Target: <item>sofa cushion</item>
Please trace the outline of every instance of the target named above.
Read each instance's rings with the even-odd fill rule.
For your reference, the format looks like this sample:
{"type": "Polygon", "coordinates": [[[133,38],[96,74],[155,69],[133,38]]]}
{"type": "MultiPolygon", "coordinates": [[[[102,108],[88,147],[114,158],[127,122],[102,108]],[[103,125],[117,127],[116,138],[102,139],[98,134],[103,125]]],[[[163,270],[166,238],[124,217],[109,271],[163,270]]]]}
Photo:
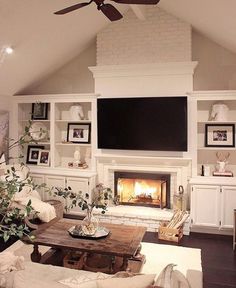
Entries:
{"type": "Polygon", "coordinates": [[[185,277],[181,272],[177,270],[173,270],[174,266],[177,266],[173,264],[168,264],[162,271],[159,275],[156,276],[154,285],[157,286],[159,286],[165,288],[191,288],[188,281],[185,277]]]}

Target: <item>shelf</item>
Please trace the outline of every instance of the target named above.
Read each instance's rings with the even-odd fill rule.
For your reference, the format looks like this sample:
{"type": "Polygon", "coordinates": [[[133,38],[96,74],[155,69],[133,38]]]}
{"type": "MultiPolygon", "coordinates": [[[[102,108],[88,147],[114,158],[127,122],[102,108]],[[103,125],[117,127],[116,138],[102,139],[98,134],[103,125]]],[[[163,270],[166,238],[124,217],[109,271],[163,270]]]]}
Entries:
{"type": "Polygon", "coordinates": [[[220,150],[218,149],[223,150],[235,150],[236,152],[236,148],[234,147],[199,147],[196,149],[201,150],[220,150]]]}
{"type": "Polygon", "coordinates": [[[199,121],[197,122],[199,125],[210,124],[214,124],[212,125],[216,124],[214,125],[225,124],[236,124],[236,120],[232,120],[234,121],[222,121],[224,122],[216,121],[199,121]]]}
{"type": "Polygon", "coordinates": [[[30,122],[28,121],[33,122],[43,122],[46,123],[44,122],[48,123],[46,122],[50,123],[50,120],[46,119],[48,120],[38,120],[26,119],[22,119],[24,120],[19,120],[19,122],[30,122]]]}
{"type": "Polygon", "coordinates": [[[40,142],[38,141],[37,143],[33,142],[29,142],[29,145],[50,145],[50,142],[40,142]]]}
{"type": "Polygon", "coordinates": [[[56,146],[91,146],[91,143],[56,143],[56,146]]]}
{"type": "Polygon", "coordinates": [[[69,123],[67,122],[74,123],[91,123],[91,120],[76,120],[78,121],[74,120],[55,120],[56,123],[69,123]]]}

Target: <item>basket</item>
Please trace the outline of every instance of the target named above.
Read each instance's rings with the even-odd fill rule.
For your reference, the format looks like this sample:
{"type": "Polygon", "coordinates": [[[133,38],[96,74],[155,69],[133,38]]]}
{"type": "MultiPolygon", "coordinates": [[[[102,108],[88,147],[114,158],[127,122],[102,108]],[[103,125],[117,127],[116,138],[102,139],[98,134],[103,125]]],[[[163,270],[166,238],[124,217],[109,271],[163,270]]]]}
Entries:
{"type": "Polygon", "coordinates": [[[181,239],[183,236],[183,225],[178,228],[170,228],[165,226],[167,226],[169,222],[168,221],[165,221],[161,222],[159,227],[158,234],[158,239],[163,240],[179,243],[181,239]]]}
{"type": "Polygon", "coordinates": [[[61,201],[52,199],[53,200],[45,200],[44,202],[49,204],[51,205],[55,208],[56,216],[56,217],[60,219],[63,218],[63,205],[61,201]]]}
{"type": "Polygon", "coordinates": [[[83,268],[84,258],[84,253],[82,252],[76,251],[71,251],[67,253],[63,260],[63,266],[67,268],[76,269],[81,269],[83,268]]]}

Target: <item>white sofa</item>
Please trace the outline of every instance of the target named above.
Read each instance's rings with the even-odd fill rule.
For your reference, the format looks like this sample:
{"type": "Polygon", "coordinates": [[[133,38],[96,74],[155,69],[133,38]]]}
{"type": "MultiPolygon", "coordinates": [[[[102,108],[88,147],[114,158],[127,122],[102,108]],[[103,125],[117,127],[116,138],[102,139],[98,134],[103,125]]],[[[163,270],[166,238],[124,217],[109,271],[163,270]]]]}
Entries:
{"type": "MultiPolygon", "coordinates": [[[[14,245],[6,250],[9,251],[14,251],[14,255],[23,255],[25,259],[25,269],[8,273],[7,278],[7,288],[40,288],[44,287],[57,288],[66,288],[70,287],[77,288],[100,288],[97,284],[96,280],[73,286],[73,277],[83,279],[83,277],[96,278],[96,273],[54,266],[35,263],[30,262],[30,254],[33,248],[23,244],[19,241],[14,245]],[[66,279],[67,285],[58,282],[66,279]],[[69,282],[72,286],[68,286],[69,282]]],[[[148,277],[138,281],[138,284],[135,284],[131,285],[132,288],[138,288],[137,285],[141,285],[140,288],[147,287],[147,283],[153,275],[159,275],[165,266],[170,263],[174,263],[177,264],[176,268],[184,274],[188,280],[192,288],[203,288],[202,279],[201,256],[201,249],[195,249],[165,245],[146,243],[142,243],[142,253],[146,255],[146,262],[143,267],[142,272],[148,277]]],[[[116,279],[117,286],[128,288],[129,284],[122,282],[125,280],[116,279]]],[[[49,248],[40,246],[41,252],[44,252],[49,248]]],[[[101,286],[101,288],[105,288],[107,286],[101,286]]]]}

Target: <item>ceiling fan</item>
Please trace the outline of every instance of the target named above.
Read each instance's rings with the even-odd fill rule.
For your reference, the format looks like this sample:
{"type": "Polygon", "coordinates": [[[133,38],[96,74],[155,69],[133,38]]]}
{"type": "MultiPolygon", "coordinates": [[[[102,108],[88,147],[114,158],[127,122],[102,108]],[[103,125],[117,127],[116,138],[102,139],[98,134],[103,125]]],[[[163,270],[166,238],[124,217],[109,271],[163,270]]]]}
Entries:
{"type": "MultiPolygon", "coordinates": [[[[120,19],[123,17],[121,13],[112,5],[108,3],[104,3],[104,0],[90,0],[89,2],[85,2],[76,4],[63,9],[56,12],[53,14],[59,15],[63,15],[65,14],[81,8],[89,5],[93,2],[97,5],[97,9],[101,11],[110,21],[115,21],[120,19]]],[[[112,1],[121,4],[129,4],[140,5],[138,4],[145,5],[154,5],[158,4],[160,0],[110,0],[112,1]]]]}

